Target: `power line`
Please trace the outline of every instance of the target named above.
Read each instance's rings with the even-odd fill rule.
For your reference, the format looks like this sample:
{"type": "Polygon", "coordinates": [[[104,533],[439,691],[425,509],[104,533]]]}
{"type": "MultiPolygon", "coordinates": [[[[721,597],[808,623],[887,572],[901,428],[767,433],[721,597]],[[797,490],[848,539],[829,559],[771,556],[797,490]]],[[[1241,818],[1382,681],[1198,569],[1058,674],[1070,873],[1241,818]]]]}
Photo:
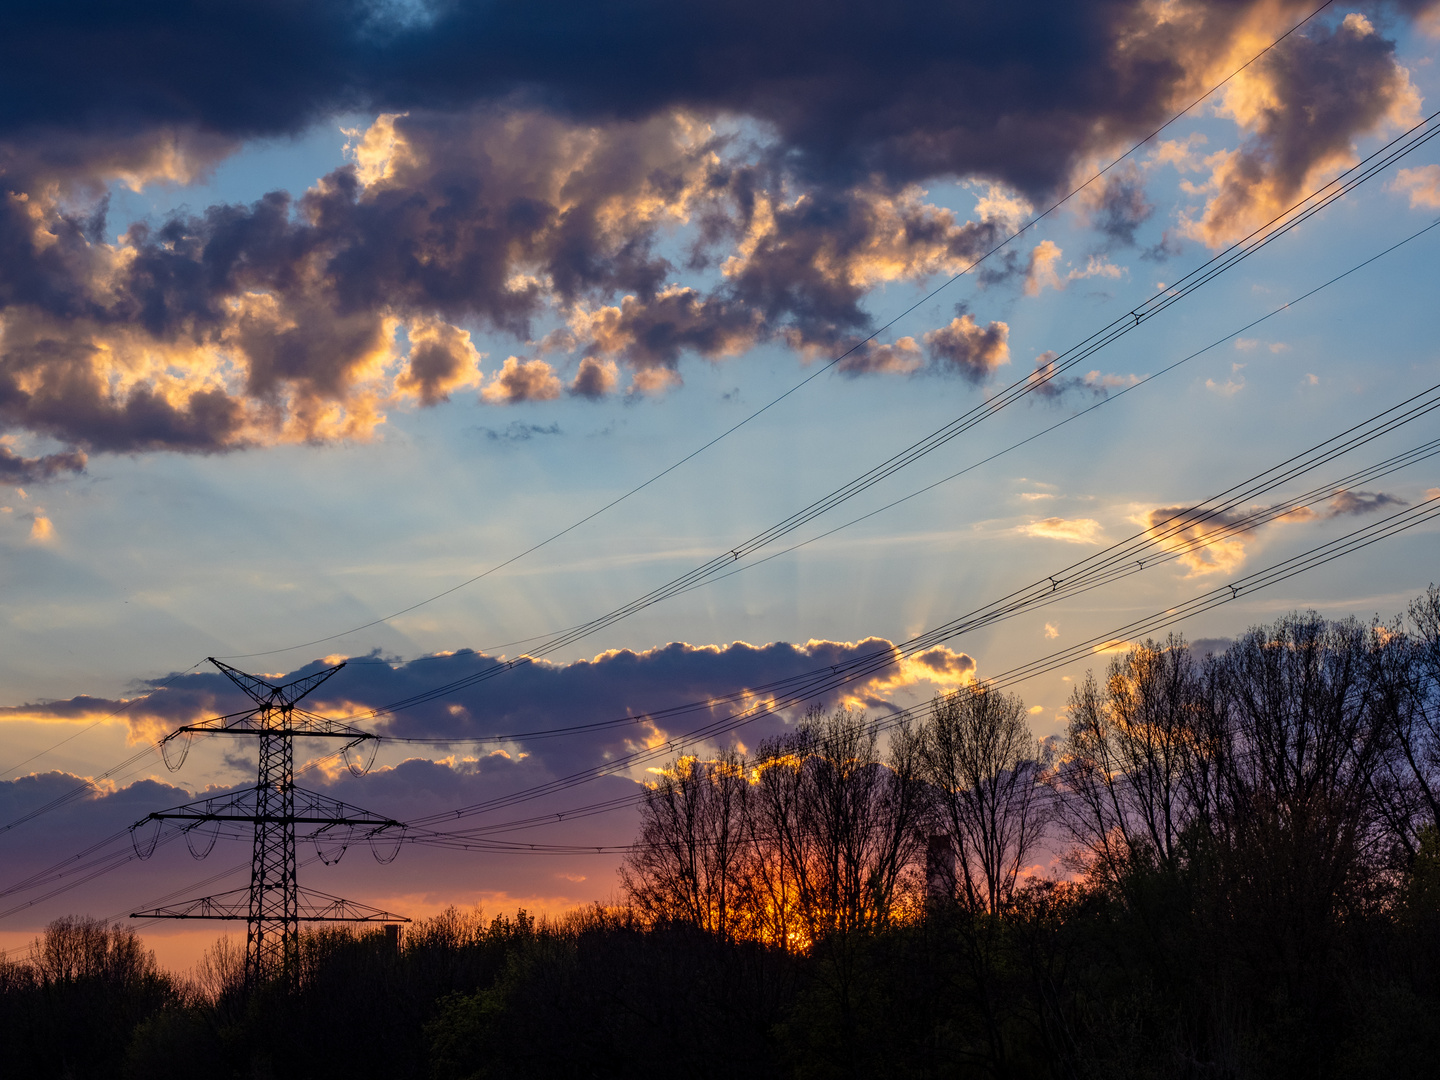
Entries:
{"type": "MultiPolygon", "coordinates": [[[[1440,493],[1417,504],[1325,543],[1177,605],[1007,671],[988,681],[989,685],[1001,690],[1095,654],[1099,648],[1117,642],[1129,643],[1131,639],[1209,611],[1380,542],[1440,518],[1440,493]]],[[[455,847],[473,845],[484,850],[547,851],[554,853],[613,852],[629,850],[628,846],[606,848],[583,845],[537,845],[514,841],[508,849],[471,834],[416,832],[406,842],[455,847]]],[[[637,803],[645,797],[643,792],[568,812],[563,817],[587,816],[637,803]]],[[[563,816],[551,814],[516,823],[506,823],[482,832],[544,824],[563,816]]],[[[882,729],[914,716],[928,706],[914,706],[878,723],[882,729]]],[[[446,819],[442,814],[410,823],[411,828],[446,819]]],[[[676,741],[693,742],[688,736],[681,740],[670,740],[664,749],[673,753],[676,741]]],[[[750,722],[757,717],[747,717],[729,730],[750,722]]]]}
{"type": "MultiPolygon", "coordinates": [[[[1440,408],[1440,383],[1432,387],[1203,502],[1180,510],[1163,520],[963,617],[964,623],[946,626],[970,631],[1036,606],[1044,606],[1149,567],[1176,559],[1364,483],[1369,483],[1440,453],[1440,440],[1431,440],[1299,495],[1233,520],[1225,519],[1236,507],[1440,408]],[[1187,542],[1183,535],[1199,527],[1205,531],[1187,542]]],[[[605,721],[477,736],[423,738],[380,736],[386,741],[435,745],[463,743],[528,741],[591,732],[607,728],[640,724],[779,691],[836,671],[828,666],[719,697],[605,721]]],[[[889,649],[859,656],[853,663],[864,664],[891,656],[889,649]]]]}
{"type": "MultiPolygon", "coordinates": [[[[870,675],[907,657],[934,647],[958,635],[1012,616],[1020,611],[1049,604],[1172,559],[1204,543],[1200,537],[1191,545],[1148,557],[1142,552],[1161,545],[1199,524],[1204,524],[1240,501],[1368,441],[1440,406],[1439,385],[1255,477],[1067,568],[1055,575],[891,648],[860,656],[844,665],[820,669],[722,699],[654,712],[618,721],[635,723],[764,695],[770,699],[735,716],[728,716],[679,737],[681,742],[713,737],[870,675]]],[[[472,815],[541,797],[602,776],[619,772],[674,749],[676,738],[659,747],[643,750],[535,787],[413,822],[420,825],[472,815]]],[[[1428,448],[1423,447],[1408,461],[1423,460],[1428,448]]]]}
{"type": "Polygon", "coordinates": [[[1054,358],[1045,370],[1016,381],[989,401],[975,407],[860,476],[722,554],[622,606],[552,638],[522,656],[391,703],[371,713],[371,717],[399,711],[499,675],[565,647],[638,612],[732,569],[738,562],[874,486],[1049,383],[1102,348],[1130,332],[1293,229],[1439,133],[1440,127],[1429,126],[1440,114],[1438,110],[1342,174],[1289,207],[1173,284],[1054,358]]]}
{"type": "MultiPolygon", "coordinates": [[[[1394,252],[1440,225],[1440,218],[1380,251],[1305,292],[1271,310],[1225,335],[1175,361],[1113,393],[1108,393],[1086,408],[1073,413],[1043,429],[988,455],[945,477],[878,507],[848,521],[786,548],[750,563],[741,564],[723,575],[710,577],[680,590],[677,595],[725,580],[755,568],[815,542],[833,536],[841,531],[866,521],[930,491],[994,461],[1059,429],[1117,400],[1162,376],[1168,374],[1214,349],[1270,320],[1285,311],[1289,311],[1323,291],[1394,252]]],[[[394,668],[429,662],[451,660],[452,654],[408,658],[408,660],[384,660],[380,658],[346,658],[347,665],[370,665],[394,668]]],[[[586,624],[577,624],[572,626],[506,642],[496,645],[486,645],[471,650],[479,655],[516,645],[522,645],[532,641],[539,641],[576,631],[586,624]]],[[[371,716],[379,716],[378,712],[371,716]]]]}
{"type": "MultiPolygon", "coordinates": [[[[1002,673],[988,681],[990,685],[1001,689],[1074,662],[1113,642],[1124,641],[1211,610],[1402,533],[1440,517],[1440,494],[1417,504],[1189,600],[1002,673]]],[[[488,840],[472,831],[465,833],[441,833],[423,827],[478,811],[478,806],[413,821],[407,825],[406,842],[498,851],[566,853],[610,853],[629,849],[589,845],[546,845],[488,840]]],[[[636,803],[644,794],[639,793],[568,811],[483,827],[478,832],[511,830],[602,813],[636,803]]],[[[2,918],[107,873],[136,856],[131,854],[94,861],[46,878],[52,881],[71,872],[91,871],[81,878],[0,913],[2,918]]],[[[691,733],[629,758],[627,766],[644,757],[673,752],[679,747],[720,733],[712,724],[705,730],[691,733]]],[[[730,732],[776,710],[768,708],[746,716],[728,718],[723,729],[730,732]]],[[[550,794],[614,771],[608,768],[582,777],[577,775],[561,786],[528,795],[550,794]]],[[[919,713],[925,706],[914,706],[878,722],[883,730],[919,713]]],[[[8,894],[38,882],[39,874],[0,893],[8,894]]],[[[481,805],[488,809],[526,799],[511,798],[481,805]]],[[[114,840],[112,836],[72,858],[78,859],[114,840]]],[[[164,844],[182,835],[176,831],[156,840],[164,844]]],[[[944,628],[938,628],[911,643],[938,636],[944,628]]],[[[1431,456],[1440,450],[1435,439],[1428,447],[1431,456]]]]}
{"type": "MultiPolygon", "coordinates": [[[[144,695],[128,700],[87,726],[50,746],[13,765],[0,769],[0,775],[7,775],[37,759],[46,756],[55,750],[136,705],[147,700],[169,686],[154,686],[144,695]]],[[[201,659],[182,671],[167,676],[167,681],[178,680],[198,668],[205,660],[201,659]]]]}

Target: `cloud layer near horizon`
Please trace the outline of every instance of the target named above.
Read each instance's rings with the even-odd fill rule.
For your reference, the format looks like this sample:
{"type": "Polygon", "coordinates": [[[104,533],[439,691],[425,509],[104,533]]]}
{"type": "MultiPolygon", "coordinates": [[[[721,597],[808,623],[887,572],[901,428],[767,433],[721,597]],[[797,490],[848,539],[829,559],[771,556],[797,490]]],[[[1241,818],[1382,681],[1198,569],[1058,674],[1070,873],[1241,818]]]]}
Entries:
{"type": "MultiPolygon", "coordinates": [[[[1030,206],[1156,125],[1308,12],[1309,1],[1257,0],[1156,5],[1137,0],[1004,4],[669,5],[637,2],[621,17],[590,4],[442,3],[402,7],[333,0],[313,5],[162,3],[124,12],[96,2],[35,6],[11,18],[0,63],[0,426],[57,441],[63,458],[27,451],[5,468],[32,481],[83,467],[83,452],[220,451],[267,443],[370,437],[391,407],[431,406],[464,389],[493,405],[662,391],[679,383],[682,355],[722,360],[768,340],[812,357],[845,349],[873,329],[864,301],[875,287],[957,273],[1011,231],[1030,206]],[[291,134],[346,111],[376,117],[352,136],[352,160],[298,195],[276,190],[248,206],[216,205],[153,224],[109,221],[105,190],[194,180],[256,138],[291,134]],[[928,201],[922,183],[962,180],[981,194],[971,219],[928,201]],[[510,335],[516,354],[486,359],[474,333],[510,335]]],[[[1205,245],[1222,244],[1350,158],[1354,139],[1413,119],[1419,104],[1383,23],[1353,12],[1293,35],[1230,83],[1218,106],[1240,135],[1233,149],[1162,143],[1150,164],[1180,168],[1201,207],[1177,227],[1205,245]]],[[[848,374],[952,374],[979,383],[1007,360],[1008,324],[963,313],[948,325],[865,349],[845,362],[848,374]]],[[[1133,167],[1090,190],[1079,209],[1108,244],[1128,245],[1153,208],[1133,167]]],[[[996,265],[989,281],[1023,280],[1028,292],[1118,270],[1101,259],[1061,277],[1058,247],[1049,241],[996,265]]],[[[1370,9],[1401,21],[1435,5],[1408,1],[1370,9]]]]}
{"type": "MultiPolygon", "coordinates": [[[[771,698],[766,686],[862,657],[894,655],[892,642],[876,638],[855,642],[705,646],[676,643],[643,652],[619,650],[567,664],[536,662],[357,726],[394,737],[435,739],[443,742],[399,749],[368,775],[356,779],[338,761],[300,776],[299,784],[401,820],[439,813],[599,767],[636,751],[654,749],[658,756],[614,775],[525,806],[523,817],[632,793],[646,770],[674,756],[671,741],[771,698]],[[680,715],[652,718],[645,713],[685,704],[696,707],[680,715]],[[720,700],[746,686],[755,691],[738,703],[720,700]],[[544,731],[592,725],[557,738],[544,731]],[[491,735],[508,736],[498,740],[468,741],[491,735]]],[[[0,782],[0,827],[84,784],[89,789],[49,815],[5,832],[4,845],[12,880],[157,811],[200,795],[183,768],[177,773],[125,783],[94,782],[62,772],[44,771],[0,782]]],[[[246,707],[250,702],[220,673],[204,672],[163,680],[164,689],[133,703],[84,697],[0,709],[0,724],[92,721],[120,710],[135,742],[150,741],[178,726],[246,707]]],[[[429,689],[492,672],[501,659],[466,650],[399,666],[359,657],[304,701],[304,707],[338,719],[366,714],[429,689]]],[[[975,676],[970,656],[941,647],[902,661],[814,699],[826,707],[843,701],[879,714],[958,687],[975,676]]],[[[733,744],[749,749],[794,721],[795,709],[751,722],[737,731],[689,744],[702,753],[733,744]]],[[[634,817],[620,812],[603,821],[565,830],[565,842],[600,831],[601,844],[625,843],[634,817]]],[[[241,744],[225,757],[229,779],[208,792],[253,782],[253,748],[241,744]]],[[[436,889],[458,874],[453,858],[432,868],[436,889]]],[[[280,684],[321,669],[318,661],[294,671],[267,677],[280,684]]],[[[336,747],[301,742],[296,764],[336,747]]],[[[194,874],[183,858],[165,874],[194,874]]],[[[242,854],[228,849],[215,858],[231,860],[242,854]]],[[[142,886],[156,892],[162,876],[142,886]]]]}

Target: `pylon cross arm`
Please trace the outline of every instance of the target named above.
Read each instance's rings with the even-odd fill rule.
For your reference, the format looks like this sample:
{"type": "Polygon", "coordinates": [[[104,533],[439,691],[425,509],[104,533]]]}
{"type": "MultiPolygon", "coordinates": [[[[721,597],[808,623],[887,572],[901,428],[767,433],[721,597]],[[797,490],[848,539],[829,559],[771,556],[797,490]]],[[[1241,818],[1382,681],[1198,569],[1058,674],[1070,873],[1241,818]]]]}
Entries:
{"type": "MultiPolygon", "coordinates": [[[[265,715],[268,710],[254,709],[244,712],[211,718],[178,728],[167,736],[165,741],[189,734],[225,734],[245,736],[257,736],[274,733],[276,729],[273,723],[267,724],[265,715]]],[[[345,722],[309,713],[302,710],[293,710],[284,726],[286,733],[308,737],[331,737],[362,741],[381,738],[375,734],[363,731],[345,722]]]]}
{"type": "MultiPolygon", "coordinates": [[[[297,922],[346,922],[407,923],[412,920],[404,916],[304,887],[297,889],[297,922]]],[[[248,918],[248,889],[239,889],[224,893],[181,902],[131,914],[130,918],[164,918],[244,921],[248,918]]]]}
{"type": "Polygon", "coordinates": [[[345,666],[344,662],[280,686],[238,670],[212,657],[210,661],[259,705],[263,707],[289,707],[303,698],[345,666]]]}

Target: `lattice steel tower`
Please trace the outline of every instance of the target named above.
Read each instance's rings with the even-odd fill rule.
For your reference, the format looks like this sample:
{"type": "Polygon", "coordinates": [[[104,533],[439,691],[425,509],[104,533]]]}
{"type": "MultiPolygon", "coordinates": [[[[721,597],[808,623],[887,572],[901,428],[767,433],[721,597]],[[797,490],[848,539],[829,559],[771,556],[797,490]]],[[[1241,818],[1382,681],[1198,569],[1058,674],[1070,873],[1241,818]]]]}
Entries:
{"type": "Polygon", "coordinates": [[[299,922],[408,922],[405,918],[297,885],[297,826],[310,827],[302,838],[314,842],[318,856],[328,864],[336,862],[351,843],[366,839],[380,862],[393,860],[403,834],[404,825],[294,785],[294,741],[297,737],[348,739],[341,751],[352,772],[360,776],[373,760],[377,736],[298,708],[297,703],[343,667],[343,663],[278,686],[210,658],[211,662],[255,702],[256,708],[181,727],[161,741],[162,756],[172,770],[180,768],[196,733],[256,737],[260,753],[256,786],[151,814],[131,827],[132,839],[141,858],[148,858],[159,842],[183,835],[193,856],[203,859],[221,835],[242,839],[244,826],[251,826],[252,854],[250,887],[136,913],[130,917],[241,920],[247,921],[246,982],[252,985],[278,976],[292,982],[298,968],[299,922]],[[394,845],[387,857],[381,853],[384,844],[394,845]],[[351,756],[362,745],[369,753],[351,756]]]}

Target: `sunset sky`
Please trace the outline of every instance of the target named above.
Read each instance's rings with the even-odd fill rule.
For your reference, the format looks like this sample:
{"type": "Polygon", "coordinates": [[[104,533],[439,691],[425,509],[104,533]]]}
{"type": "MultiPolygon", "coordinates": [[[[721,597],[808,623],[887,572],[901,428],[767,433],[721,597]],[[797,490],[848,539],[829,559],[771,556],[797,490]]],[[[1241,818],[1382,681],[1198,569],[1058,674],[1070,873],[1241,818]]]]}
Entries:
{"type": "MultiPolygon", "coordinates": [[[[716,698],[888,647],[1036,581],[1440,383],[1437,300],[1440,139],[1422,144],[1289,233],[1052,379],[1050,365],[1440,108],[1440,2],[1332,3],[1287,0],[660,4],[656,2],[174,2],[12,4],[0,46],[0,759],[0,948],[16,948],[62,912],[107,916],[246,884],[249,845],[224,841],[200,863],[177,844],[67,891],[11,886],[158,809],[255,781],[252,745],[201,739],[174,773],[153,753],[111,772],[169,730],[245,703],[205,657],[281,681],[353,657],[306,705],[381,734],[453,743],[385,743],[366,777],[326,760],[299,783],[404,821],[439,814],[599,767],[642,746],[751,750],[795,711],[693,744],[682,736],[731,707],[547,738],[464,739],[608,721],[716,698]],[[548,651],[542,659],[379,717],[381,707],[493,668],[726,554],[1016,384],[1030,391],[908,465],[691,589],[548,651]],[[87,793],[29,818],[91,777],[87,793]]],[[[1433,457],[1119,582],[947,642],[823,697],[885,714],[1087,640],[1436,496],[1440,469],[1433,457]]],[[[617,896],[616,854],[498,854],[407,847],[387,866],[363,850],[300,870],[302,884],[415,916],[452,904],[553,911],[617,896]]],[[[1436,525],[1426,524],[1174,627],[1210,647],[1292,608],[1388,620],[1439,574],[1436,525]]],[[[1254,501],[1278,502],[1440,436],[1425,416],[1254,501]]],[[[465,822],[466,828],[551,814],[635,793],[645,764],[465,822]]],[[[492,836],[542,844],[615,846],[634,835],[633,806],[492,836]]],[[[1098,654],[1020,684],[1037,737],[1060,735],[1071,683],[1108,659],[1098,654]]],[[[146,926],[163,961],[185,965],[221,924],[146,926]]]]}

